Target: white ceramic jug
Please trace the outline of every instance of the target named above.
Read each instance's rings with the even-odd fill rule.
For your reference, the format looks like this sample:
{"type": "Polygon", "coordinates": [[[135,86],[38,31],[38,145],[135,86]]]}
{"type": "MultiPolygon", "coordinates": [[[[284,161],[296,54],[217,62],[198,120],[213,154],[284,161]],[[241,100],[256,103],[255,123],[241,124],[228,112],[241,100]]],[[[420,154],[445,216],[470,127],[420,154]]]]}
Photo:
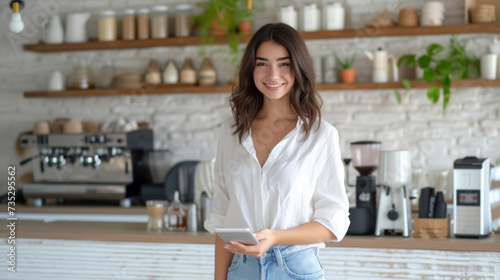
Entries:
{"type": "Polygon", "coordinates": [[[43,40],[46,44],[58,44],[63,43],[64,39],[64,33],[63,28],[60,17],[56,15],[51,18],[45,31],[45,34],[43,40]]]}
{"type": "Polygon", "coordinates": [[[92,14],[89,13],[73,13],[68,15],[66,21],[66,43],[79,43],[86,42],[87,40],[86,23],[92,14]]]}
{"type": "Polygon", "coordinates": [[[391,81],[398,81],[397,74],[397,69],[393,69],[395,64],[394,62],[395,58],[391,55],[388,55],[386,51],[383,51],[380,47],[376,52],[365,51],[365,55],[373,62],[373,66],[372,81],[376,83],[383,83],[391,81]]]}

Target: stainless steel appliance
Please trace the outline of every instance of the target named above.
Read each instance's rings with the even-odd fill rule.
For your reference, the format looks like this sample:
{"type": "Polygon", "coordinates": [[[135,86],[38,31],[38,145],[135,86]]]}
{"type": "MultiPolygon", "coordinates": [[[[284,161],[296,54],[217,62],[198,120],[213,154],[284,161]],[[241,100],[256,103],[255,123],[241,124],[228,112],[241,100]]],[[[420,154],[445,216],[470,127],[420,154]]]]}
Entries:
{"type": "Polygon", "coordinates": [[[378,173],[378,180],[380,186],[375,235],[380,236],[383,230],[392,235],[401,233],[405,237],[409,237],[412,230],[412,225],[411,210],[409,196],[409,185],[411,181],[411,156],[410,151],[403,150],[397,151],[381,151],[380,155],[378,173]]]}
{"type": "Polygon", "coordinates": [[[483,237],[489,235],[492,231],[492,222],[491,209],[489,197],[490,193],[491,178],[490,173],[490,158],[465,157],[454,161],[453,179],[454,179],[454,233],[456,237],[483,237]]]}
{"type": "Polygon", "coordinates": [[[138,130],[125,133],[101,134],[49,134],[45,135],[23,134],[19,137],[21,147],[37,148],[38,154],[21,163],[33,161],[34,182],[23,184],[23,195],[31,200],[33,205],[42,206],[44,198],[77,199],[120,200],[121,206],[129,207],[132,197],[139,195],[141,186],[152,181],[151,174],[148,164],[148,151],[153,149],[153,130],[138,130]]]}
{"type": "Polygon", "coordinates": [[[373,234],[375,229],[376,217],[376,181],[375,176],[371,174],[377,169],[378,165],[381,142],[373,141],[359,141],[351,143],[351,153],[353,166],[360,174],[356,179],[356,208],[349,208],[351,224],[346,234],[359,235],[373,234]]]}

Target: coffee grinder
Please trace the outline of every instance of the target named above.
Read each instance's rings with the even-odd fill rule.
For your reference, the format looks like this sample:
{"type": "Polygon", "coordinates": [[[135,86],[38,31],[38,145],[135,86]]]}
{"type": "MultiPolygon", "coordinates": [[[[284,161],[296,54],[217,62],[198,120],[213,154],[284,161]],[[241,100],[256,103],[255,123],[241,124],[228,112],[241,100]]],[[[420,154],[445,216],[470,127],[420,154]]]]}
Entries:
{"type": "Polygon", "coordinates": [[[361,174],[356,179],[356,208],[349,208],[351,224],[346,234],[354,235],[368,235],[374,233],[376,220],[376,178],[372,173],[377,169],[378,165],[381,142],[375,141],[360,141],[351,143],[351,154],[353,167],[361,174]]]}
{"type": "Polygon", "coordinates": [[[401,234],[405,237],[409,237],[412,230],[412,225],[411,210],[409,196],[409,185],[411,182],[411,153],[407,150],[398,150],[394,151],[380,151],[380,163],[378,171],[378,179],[380,187],[379,194],[379,199],[376,224],[375,235],[380,236],[383,231],[388,234],[394,235],[401,234]]]}

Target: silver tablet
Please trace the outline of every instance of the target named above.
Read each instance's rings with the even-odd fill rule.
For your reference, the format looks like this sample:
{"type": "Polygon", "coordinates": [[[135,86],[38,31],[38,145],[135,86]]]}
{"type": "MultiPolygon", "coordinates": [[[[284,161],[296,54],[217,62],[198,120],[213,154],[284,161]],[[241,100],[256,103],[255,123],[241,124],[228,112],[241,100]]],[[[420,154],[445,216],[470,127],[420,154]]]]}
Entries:
{"type": "Polygon", "coordinates": [[[248,228],[217,228],[219,229],[215,229],[215,233],[219,235],[224,242],[228,243],[231,241],[235,241],[243,244],[250,245],[255,245],[259,243],[252,231],[248,228]]]}

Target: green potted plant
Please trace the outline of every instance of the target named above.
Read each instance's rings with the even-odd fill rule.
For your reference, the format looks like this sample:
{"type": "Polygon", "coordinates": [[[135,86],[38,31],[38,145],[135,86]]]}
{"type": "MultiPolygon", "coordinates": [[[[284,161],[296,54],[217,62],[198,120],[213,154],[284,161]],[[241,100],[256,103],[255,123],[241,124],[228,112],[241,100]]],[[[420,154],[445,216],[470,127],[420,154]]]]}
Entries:
{"type": "MultiPolygon", "coordinates": [[[[417,59],[415,55],[411,54],[402,56],[398,61],[398,68],[405,60],[408,67],[420,67],[423,71],[423,79],[430,84],[439,81],[441,86],[432,86],[428,88],[427,93],[428,98],[434,103],[438,102],[440,96],[441,88],[443,95],[443,111],[447,107],[450,97],[450,85],[452,79],[459,79],[476,78],[480,75],[479,71],[479,59],[469,56],[465,49],[465,45],[452,37],[450,40],[450,52],[449,56],[441,59],[437,58],[438,54],[442,53],[444,47],[439,44],[431,44],[426,49],[426,53],[417,59]]],[[[405,79],[401,82],[406,89],[411,89],[410,81],[405,79]]],[[[401,96],[398,90],[396,90],[396,97],[399,103],[401,103],[401,96]]]]}
{"type": "Polygon", "coordinates": [[[347,55],[342,61],[334,52],[334,55],[337,67],[334,68],[334,70],[338,71],[341,82],[351,84],[349,83],[354,83],[356,74],[356,70],[351,68],[353,65],[356,59],[356,52],[352,55],[347,55]]]}
{"type": "MultiPolygon", "coordinates": [[[[238,30],[238,25],[243,21],[248,21],[253,17],[252,4],[252,0],[210,0],[196,4],[203,9],[203,12],[194,18],[194,22],[198,27],[202,45],[209,45],[214,43],[215,37],[217,35],[228,35],[227,43],[229,47],[229,55],[227,60],[232,64],[236,65],[238,61],[239,45],[240,37],[246,33],[240,34],[238,30]]],[[[205,57],[205,50],[200,47],[200,56],[205,57]]]]}

